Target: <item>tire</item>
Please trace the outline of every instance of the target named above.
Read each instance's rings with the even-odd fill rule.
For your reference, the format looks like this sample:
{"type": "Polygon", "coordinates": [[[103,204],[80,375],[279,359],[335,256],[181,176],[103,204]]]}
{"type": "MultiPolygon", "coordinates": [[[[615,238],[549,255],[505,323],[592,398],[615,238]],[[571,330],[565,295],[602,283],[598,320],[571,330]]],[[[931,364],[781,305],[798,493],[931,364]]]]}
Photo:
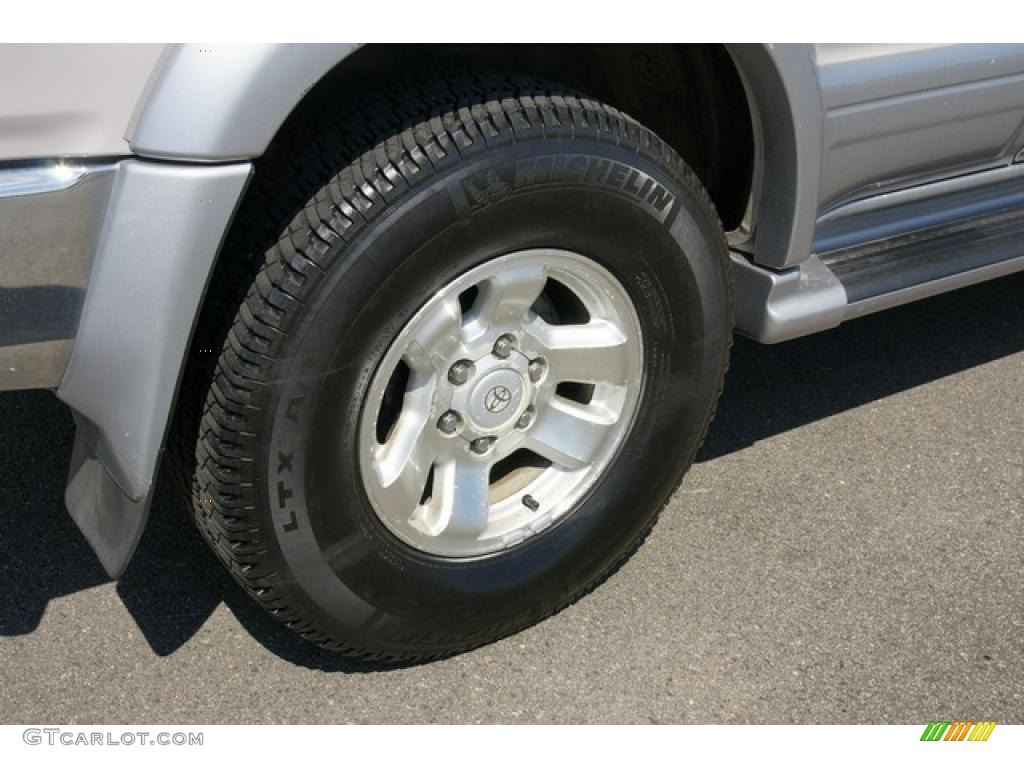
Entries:
{"type": "MultiPolygon", "coordinates": [[[[698,180],[671,148],[631,118],[559,86],[514,75],[448,76],[377,93],[359,109],[307,118],[260,168],[221,261],[243,263],[262,232],[262,260],[240,305],[226,287],[210,301],[231,319],[205,394],[190,480],[196,521],[208,542],[245,590],[285,624],[315,643],[347,655],[393,661],[432,659],[484,644],[533,624],[574,601],[610,574],[638,547],[695,456],[711,418],[727,366],[732,320],[725,239],[713,208],[698,180]],[[447,437],[462,463],[480,447],[498,457],[505,440],[534,440],[526,421],[542,425],[556,398],[595,410],[611,402],[613,425],[579,451],[602,455],[577,470],[581,480],[568,492],[571,468],[534,453],[525,471],[548,478],[562,508],[529,512],[530,495],[503,518],[505,529],[478,516],[470,533],[461,533],[464,484],[444,485],[448,464],[434,464],[418,513],[445,504],[451,517],[421,524],[450,532],[419,535],[373,483],[376,452],[403,428],[398,418],[413,406],[419,368],[389,374],[404,329],[414,327],[433,300],[476,274],[502,274],[510,264],[538,264],[562,276],[546,285],[526,317],[570,325],[593,317],[581,294],[626,329],[612,384],[555,385],[544,368],[536,384],[526,334],[511,334],[516,372],[496,349],[469,360],[471,374],[509,382],[518,418],[487,445],[472,442],[484,426],[482,383],[460,393],[447,360],[437,363],[434,397],[462,398],[468,413],[447,423],[433,401],[416,412],[426,419],[417,439],[447,437]],[[527,415],[524,400],[543,397],[540,411],[527,415]],[[580,283],[571,297],[563,291],[576,275],[580,283]]],[[[463,328],[493,284],[495,276],[459,294],[463,328]]],[[[478,496],[477,513],[498,508],[478,496]]]]}

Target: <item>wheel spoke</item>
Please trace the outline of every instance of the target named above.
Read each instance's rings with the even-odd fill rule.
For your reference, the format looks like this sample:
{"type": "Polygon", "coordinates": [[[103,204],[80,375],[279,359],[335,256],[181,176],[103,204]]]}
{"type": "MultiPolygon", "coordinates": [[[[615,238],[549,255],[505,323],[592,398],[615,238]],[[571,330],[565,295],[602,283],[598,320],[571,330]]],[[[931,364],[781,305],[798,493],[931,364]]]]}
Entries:
{"type": "Polygon", "coordinates": [[[471,335],[485,331],[488,327],[517,325],[522,321],[543,290],[547,279],[547,268],[542,264],[526,264],[498,274],[483,281],[478,288],[480,292],[467,318],[467,322],[471,335]]]}
{"type": "Polygon", "coordinates": [[[598,406],[579,404],[564,398],[555,396],[541,412],[524,445],[561,468],[572,470],[581,468],[590,464],[595,453],[603,442],[609,428],[615,423],[616,419],[608,410],[598,406]]]}
{"type": "Polygon", "coordinates": [[[401,412],[386,442],[374,448],[374,469],[381,493],[386,500],[389,511],[398,519],[407,519],[419,504],[429,472],[441,448],[440,441],[435,431],[428,422],[430,401],[433,393],[434,381],[432,377],[417,385],[412,386],[406,391],[401,412]]]}
{"type": "Polygon", "coordinates": [[[527,334],[531,335],[542,348],[550,369],[550,377],[556,382],[570,381],[575,382],[622,384],[628,383],[629,367],[627,337],[617,325],[606,320],[596,319],[585,324],[565,325],[551,325],[535,317],[526,328],[527,334]]]}
{"type": "Polygon", "coordinates": [[[440,372],[457,353],[461,345],[462,322],[463,318],[459,302],[457,297],[450,297],[438,305],[435,311],[426,316],[409,343],[404,358],[411,368],[422,373],[433,371],[440,372]]]}
{"type": "Polygon", "coordinates": [[[422,521],[430,534],[474,539],[482,533],[487,525],[490,509],[488,497],[490,464],[462,457],[442,459],[436,466],[433,484],[433,495],[428,516],[422,521]]]}
{"type": "Polygon", "coordinates": [[[642,331],[627,289],[598,263],[582,255],[553,248],[535,248],[494,257],[454,277],[434,293],[397,332],[369,384],[359,423],[360,471],[368,499],[382,525],[414,549],[445,558],[473,557],[507,549],[549,525],[556,515],[569,514],[599,476],[626,436],[641,393],[644,351],[642,331]]]}

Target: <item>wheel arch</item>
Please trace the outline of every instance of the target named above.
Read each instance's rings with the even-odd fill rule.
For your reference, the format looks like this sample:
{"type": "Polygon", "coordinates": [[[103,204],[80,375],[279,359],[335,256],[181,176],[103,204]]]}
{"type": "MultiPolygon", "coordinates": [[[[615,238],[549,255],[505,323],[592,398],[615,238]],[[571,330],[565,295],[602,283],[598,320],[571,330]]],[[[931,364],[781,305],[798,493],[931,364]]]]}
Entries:
{"type": "Polygon", "coordinates": [[[752,252],[756,261],[776,268],[794,263],[809,253],[820,162],[820,97],[810,47],[799,45],[617,44],[549,45],[322,44],[318,45],[269,44],[238,46],[178,45],[169,50],[149,84],[128,129],[129,145],[137,155],[172,160],[226,163],[261,156],[276,137],[289,130],[290,119],[326,100],[346,100],[382,81],[445,67],[491,67],[519,71],[564,83],[627,112],[656,132],[679,152],[701,179],[736,247],[752,252]]]}

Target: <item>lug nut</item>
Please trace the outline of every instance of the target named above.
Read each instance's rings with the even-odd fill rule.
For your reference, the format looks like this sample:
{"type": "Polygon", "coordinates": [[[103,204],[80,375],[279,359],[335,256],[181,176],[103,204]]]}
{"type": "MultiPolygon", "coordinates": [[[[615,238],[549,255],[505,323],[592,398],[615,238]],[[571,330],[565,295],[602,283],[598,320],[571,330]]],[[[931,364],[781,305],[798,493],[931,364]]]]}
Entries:
{"type": "Polygon", "coordinates": [[[462,385],[468,380],[472,369],[472,363],[467,360],[459,360],[452,365],[448,373],[448,378],[451,383],[455,385],[462,385]]]}
{"type": "Polygon", "coordinates": [[[493,442],[493,438],[483,437],[485,438],[477,438],[471,442],[470,447],[473,452],[477,454],[485,454],[490,448],[493,442]]]}
{"type": "Polygon", "coordinates": [[[495,341],[492,352],[495,356],[501,358],[507,358],[515,348],[516,342],[515,337],[510,334],[504,334],[495,341]]]}
{"type": "Polygon", "coordinates": [[[528,363],[528,373],[532,382],[537,382],[542,378],[546,369],[546,361],[542,358],[536,358],[528,363]]]}
{"type": "Polygon", "coordinates": [[[515,426],[520,429],[527,429],[533,422],[536,414],[536,410],[533,406],[529,406],[522,414],[519,418],[515,426]]]}
{"type": "Polygon", "coordinates": [[[461,416],[453,410],[449,410],[440,416],[437,423],[438,429],[445,434],[453,434],[460,428],[462,421],[461,416]]]}

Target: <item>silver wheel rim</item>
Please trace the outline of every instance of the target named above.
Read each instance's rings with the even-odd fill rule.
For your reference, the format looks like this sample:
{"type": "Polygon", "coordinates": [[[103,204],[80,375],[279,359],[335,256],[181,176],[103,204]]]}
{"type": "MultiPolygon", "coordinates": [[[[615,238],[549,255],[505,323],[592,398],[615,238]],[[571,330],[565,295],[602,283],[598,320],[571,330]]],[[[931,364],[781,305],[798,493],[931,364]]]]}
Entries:
{"type": "Polygon", "coordinates": [[[369,501],[382,523],[403,542],[423,552],[450,558],[479,556],[513,547],[562,518],[593,486],[617,451],[631,424],[642,384],[642,338],[636,310],[619,280],[591,259],[564,250],[534,249],[505,254],[468,271],[441,289],[405,325],[387,351],[370,385],[360,420],[359,445],[360,472],[369,501]]]}

